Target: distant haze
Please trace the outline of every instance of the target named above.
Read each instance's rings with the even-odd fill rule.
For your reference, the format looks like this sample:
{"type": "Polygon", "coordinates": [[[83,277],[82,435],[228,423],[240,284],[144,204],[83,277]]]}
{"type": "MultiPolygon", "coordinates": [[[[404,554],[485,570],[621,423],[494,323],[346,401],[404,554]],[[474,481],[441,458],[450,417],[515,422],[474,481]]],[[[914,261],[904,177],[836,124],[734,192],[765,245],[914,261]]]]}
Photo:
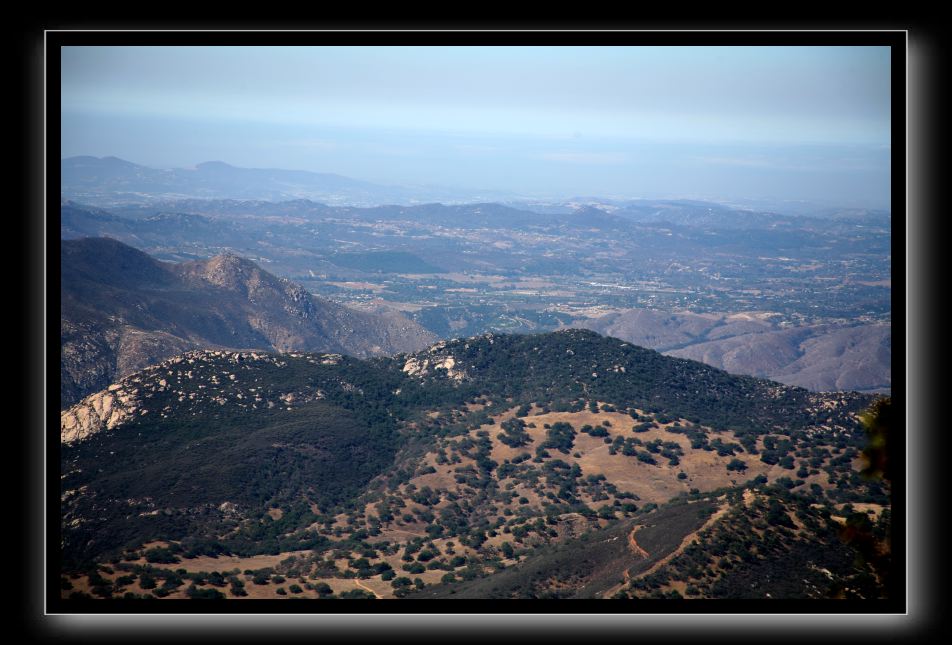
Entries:
{"type": "Polygon", "coordinates": [[[805,200],[871,208],[890,208],[890,52],[884,47],[66,47],[62,49],[62,156],[115,156],[151,167],[186,167],[216,159],[241,167],[303,169],[389,185],[442,186],[507,191],[546,199],[574,196],[805,200]]]}

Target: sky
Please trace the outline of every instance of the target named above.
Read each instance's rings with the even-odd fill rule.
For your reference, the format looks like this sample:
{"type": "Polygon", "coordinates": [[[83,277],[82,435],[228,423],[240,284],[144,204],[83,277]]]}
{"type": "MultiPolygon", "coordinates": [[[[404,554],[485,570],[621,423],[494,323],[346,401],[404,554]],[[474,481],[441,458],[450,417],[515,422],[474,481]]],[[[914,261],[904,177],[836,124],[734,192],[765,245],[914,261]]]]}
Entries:
{"type": "Polygon", "coordinates": [[[801,200],[888,209],[890,196],[890,55],[888,47],[358,47],[63,47],[61,91],[62,156],[115,156],[150,167],[189,167],[211,159],[245,167],[298,169],[334,173],[388,185],[427,185],[511,191],[528,196],[555,198],[574,196],[801,200]]]}

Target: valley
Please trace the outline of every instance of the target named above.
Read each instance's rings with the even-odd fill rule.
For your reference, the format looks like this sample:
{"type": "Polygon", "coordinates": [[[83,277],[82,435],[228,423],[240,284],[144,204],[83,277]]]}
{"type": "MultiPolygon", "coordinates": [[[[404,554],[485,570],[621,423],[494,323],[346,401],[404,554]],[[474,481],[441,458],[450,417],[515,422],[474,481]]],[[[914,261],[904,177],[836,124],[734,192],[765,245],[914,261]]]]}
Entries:
{"type": "Polygon", "coordinates": [[[889,391],[891,387],[891,245],[888,213],[858,212],[809,217],[740,210],[703,202],[671,201],[419,205],[366,207],[334,206],[303,200],[284,202],[191,199],[110,206],[108,211],[66,201],[61,208],[63,239],[107,235],[169,262],[197,261],[234,253],[322,298],[374,314],[403,315],[438,338],[460,338],[489,332],[528,333],[583,326],[665,352],[704,361],[729,370],[817,390],[889,391]]]}

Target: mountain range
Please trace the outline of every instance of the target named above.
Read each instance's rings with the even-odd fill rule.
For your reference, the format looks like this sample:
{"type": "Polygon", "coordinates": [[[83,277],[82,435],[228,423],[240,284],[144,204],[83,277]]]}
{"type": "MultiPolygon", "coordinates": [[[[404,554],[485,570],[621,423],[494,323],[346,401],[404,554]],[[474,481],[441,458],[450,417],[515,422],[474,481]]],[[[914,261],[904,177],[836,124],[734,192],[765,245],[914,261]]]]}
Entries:
{"type": "Polygon", "coordinates": [[[891,221],[889,211],[871,209],[823,207],[797,202],[744,201],[737,206],[687,199],[608,199],[596,197],[572,197],[551,201],[527,199],[508,191],[450,187],[383,185],[331,173],[269,168],[243,168],[220,161],[207,161],[188,168],[153,168],[114,157],[75,156],[61,159],[61,194],[63,198],[101,207],[137,204],[144,205],[192,199],[281,202],[286,201],[311,200],[332,205],[367,206],[420,204],[429,202],[466,203],[493,202],[519,210],[550,214],[572,214],[580,212],[608,217],[615,221],[749,229],[762,226],[766,220],[773,226],[792,227],[804,218],[824,222],[846,221],[888,227],[891,221]]]}
{"type": "Polygon", "coordinates": [[[63,197],[99,206],[119,204],[144,203],[183,198],[255,200],[277,201],[303,199],[315,200],[333,204],[366,205],[415,203],[440,200],[460,202],[513,197],[510,193],[436,187],[432,186],[420,187],[387,186],[359,180],[332,173],[321,173],[298,170],[242,168],[219,161],[202,162],[191,168],[155,169],[114,157],[77,156],[61,159],[61,193],[63,197]]]}
{"type": "Polygon", "coordinates": [[[217,348],[340,352],[363,357],[418,349],[433,342],[436,337],[398,312],[390,310],[359,311],[310,294],[299,285],[266,272],[251,261],[230,254],[182,263],[163,263],[123,243],[105,238],[88,238],[61,242],[61,407],[122,377],[192,348],[217,348]]]}

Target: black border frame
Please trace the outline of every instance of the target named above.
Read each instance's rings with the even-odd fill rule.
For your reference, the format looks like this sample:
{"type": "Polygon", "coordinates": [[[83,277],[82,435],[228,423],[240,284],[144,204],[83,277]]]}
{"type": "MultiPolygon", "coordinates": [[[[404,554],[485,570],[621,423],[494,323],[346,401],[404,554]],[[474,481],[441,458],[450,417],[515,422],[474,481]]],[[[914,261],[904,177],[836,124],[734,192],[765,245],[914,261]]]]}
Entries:
{"type": "MultiPolygon", "coordinates": [[[[49,31],[45,33],[46,77],[46,226],[47,392],[56,392],[51,360],[56,354],[53,340],[58,302],[49,296],[59,284],[57,242],[51,237],[52,228],[59,220],[59,166],[55,162],[59,155],[59,122],[49,117],[58,113],[59,84],[59,56],[50,54],[62,45],[343,45],[752,45],[885,45],[893,48],[892,81],[892,209],[894,220],[907,224],[906,158],[907,136],[902,129],[906,122],[906,32],[895,29],[876,31],[700,31],[559,30],[538,31],[455,30],[309,31],[106,31],[49,31]]],[[[862,607],[836,600],[834,606],[820,607],[825,601],[774,601],[767,607],[724,601],[677,601],[658,601],[668,607],[646,607],[651,614],[738,614],[858,614],[875,613],[904,614],[908,609],[904,588],[898,608],[896,595],[882,608],[862,607]]],[[[149,609],[149,614],[200,613],[209,607],[188,610],[173,601],[144,605],[136,602],[125,608],[122,601],[112,601],[100,610],[103,601],[94,601],[80,613],[100,614],[129,613],[149,609]]],[[[543,608],[544,601],[511,601],[518,604],[511,607],[497,601],[468,603],[466,613],[516,614],[526,612],[555,615],[564,613],[565,606],[543,608]]],[[[351,601],[334,603],[335,614],[375,613],[404,614],[406,609],[421,610],[420,614],[459,613],[459,603],[438,610],[430,604],[404,600],[397,612],[366,612],[367,606],[351,601]]],[[[904,302],[906,227],[893,227],[893,256],[903,261],[893,265],[900,278],[894,281],[894,302],[904,302]]],[[[894,352],[894,375],[893,398],[905,419],[905,352],[894,352]]],[[[47,588],[53,591],[46,599],[45,613],[71,613],[80,607],[71,601],[68,608],[57,606],[59,568],[48,567],[47,588]]],[[[905,527],[906,509],[896,502],[905,501],[905,472],[893,485],[895,527],[905,527]]],[[[255,611],[275,612],[271,604],[282,603],[282,613],[287,612],[287,602],[246,600],[227,613],[246,613],[253,602],[255,611]]],[[[58,486],[50,486],[47,495],[47,528],[58,526],[58,486]]],[[[610,611],[597,600],[599,611],[593,611],[586,601],[574,602],[570,608],[586,614],[635,613],[629,608],[610,611]]],[[[48,483],[59,468],[58,449],[46,452],[48,483]]],[[[893,324],[899,338],[906,338],[904,317],[894,317],[893,324]]],[[[46,408],[48,420],[56,418],[54,397],[47,397],[46,408]]],[[[906,581],[904,562],[893,579],[906,581]]],[[[906,545],[894,543],[894,551],[906,553],[906,545]]],[[[896,462],[905,463],[905,452],[896,455],[896,462]]],[[[55,535],[46,535],[55,544],[55,535]]]]}

